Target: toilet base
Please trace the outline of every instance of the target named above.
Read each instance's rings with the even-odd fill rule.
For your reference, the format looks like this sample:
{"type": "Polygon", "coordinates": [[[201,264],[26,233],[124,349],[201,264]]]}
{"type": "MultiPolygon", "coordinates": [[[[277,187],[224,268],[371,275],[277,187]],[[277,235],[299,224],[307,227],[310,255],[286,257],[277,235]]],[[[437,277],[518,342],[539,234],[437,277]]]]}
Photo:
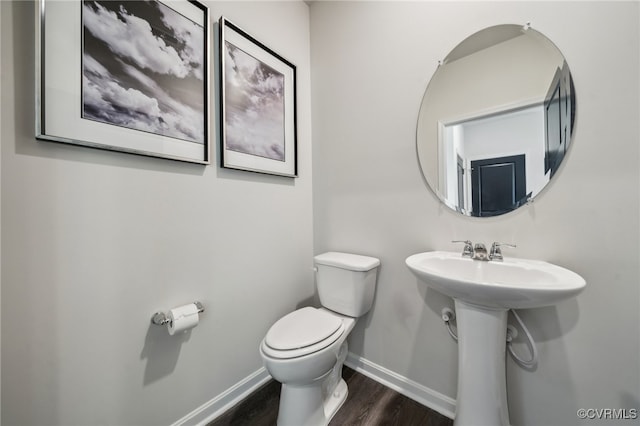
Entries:
{"type": "Polygon", "coordinates": [[[344,403],[348,395],[348,388],[346,382],[341,378],[335,389],[332,394],[325,397],[324,405],[324,409],[325,417],[327,420],[327,425],[344,403]]]}
{"type": "Polygon", "coordinates": [[[341,378],[337,385],[332,393],[323,398],[322,385],[322,380],[309,385],[301,386],[282,384],[278,417],[277,422],[277,426],[326,426],[340,408],[344,403],[348,394],[348,390],[346,382],[341,378]]]}

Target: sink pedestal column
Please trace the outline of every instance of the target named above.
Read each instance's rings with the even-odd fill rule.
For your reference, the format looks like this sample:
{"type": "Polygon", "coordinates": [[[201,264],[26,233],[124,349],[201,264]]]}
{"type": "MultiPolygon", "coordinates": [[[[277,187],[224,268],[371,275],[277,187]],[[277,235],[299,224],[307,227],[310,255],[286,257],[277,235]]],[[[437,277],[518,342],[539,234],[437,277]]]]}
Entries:
{"type": "Polygon", "coordinates": [[[504,309],[479,306],[455,299],[456,316],[458,335],[458,383],[454,426],[509,426],[509,419],[506,392],[505,358],[507,321],[508,310],[504,309]]]}

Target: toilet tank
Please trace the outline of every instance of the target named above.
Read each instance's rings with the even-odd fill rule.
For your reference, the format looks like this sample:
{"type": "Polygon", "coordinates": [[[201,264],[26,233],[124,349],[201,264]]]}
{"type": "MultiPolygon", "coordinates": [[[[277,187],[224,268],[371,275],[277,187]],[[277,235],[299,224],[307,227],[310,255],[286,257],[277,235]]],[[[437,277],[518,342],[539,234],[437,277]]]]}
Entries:
{"type": "Polygon", "coordinates": [[[326,308],[338,313],[352,317],[359,317],[367,313],[371,308],[375,291],[377,271],[380,261],[376,258],[353,254],[337,252],[327,252],[314,257],[317,270],[316,277],[316,283],[321,304],[326,308]]]}

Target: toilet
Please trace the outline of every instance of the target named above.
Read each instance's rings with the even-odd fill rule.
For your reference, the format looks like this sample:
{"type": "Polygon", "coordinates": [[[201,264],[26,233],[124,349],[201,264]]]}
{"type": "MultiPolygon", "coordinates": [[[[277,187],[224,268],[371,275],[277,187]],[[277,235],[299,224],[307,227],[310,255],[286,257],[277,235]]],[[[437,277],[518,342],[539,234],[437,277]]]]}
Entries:
{"type": "Polygon", "coordinates": [[[266,369],[274,379],[282,384],[277,426],[326,426],[347,398],[347,386],[342,377],[342,367],[348,351],[347,339],[358,318],[366,314],[371,308],[375,291],[377,271],[380,261],[373,257],[337,252],[330,252],[314,256],[317,288],[322,308],[304,307],[286,315],[271,326],[260,346],[260,353],[266,369]]]}

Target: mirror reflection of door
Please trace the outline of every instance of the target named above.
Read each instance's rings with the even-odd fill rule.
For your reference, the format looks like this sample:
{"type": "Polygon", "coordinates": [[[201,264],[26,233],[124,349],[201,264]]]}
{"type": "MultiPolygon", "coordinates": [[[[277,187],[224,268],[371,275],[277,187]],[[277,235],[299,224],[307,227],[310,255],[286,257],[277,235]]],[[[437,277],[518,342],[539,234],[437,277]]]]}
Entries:
{"type": "Polygon", "coordinates": [[[472,216],[483,217],[500,215],[515,209],[526,199],[526,185],[525,154],[513,156],[472,161],[471,164],[472,216]]]}
{"type": "Polygon", "coordinates": [[[465,177],[464,166],[464,162],[462,158],[457,154],[457,179],[458,203],[457,205],[459,209],[464,210],[465,202],[464,203],[465,193],[464,189],[465,183],[464,181],[465,177]]]}
{"type": "Polygon", "coordinates": [[[544,109],[541,102],[491,114],[487,116],[473,117],[448,123],[442,123],[441,146],[442,164],[445,166],[443,176],[446,199],[450,206],[467,215],[478,217],[502,214],[512,210],[523,203],[522,199],[527,193],[535,194],[548,182],[549,174],[545,172],[544,162],[545,158],[544,109]],[[472,168],[476,161],[481,160],[510,158],[515,156],[521,159],[514,163],[514,170],[508,173],[505,165],[503,169],[487,162],[486,178],[495,182],[490,185],[483,185],[480,194],[484,194],[485,202],[474,201],[472,195],[472,168]],[[501,198],[503,190],[496,177],[503,174],[506,180],[505,185],[509,185],[516,180],[510,176],[515,173],[519,176],[524,172],[524,177],[518,180],[523,186],[517,193],[505,198],[504,203],[494,207],[487,207],[494,196],[489,193],[495,187],[497,192],[494,197],[501,198]],[[480,208],[478,202],[485,207],[480,208]]]}
{"type": "Polygon", "coordinates": [[[550,172],[550,176],[553,177],[564,157],[570,143],[575,111],[573,107],[574,102],[574,92],[572,79],[565,61],[562,68],[558,68],[551,83],[546,97],[544,102],[545,122],[545,173],[550,172]]]}

